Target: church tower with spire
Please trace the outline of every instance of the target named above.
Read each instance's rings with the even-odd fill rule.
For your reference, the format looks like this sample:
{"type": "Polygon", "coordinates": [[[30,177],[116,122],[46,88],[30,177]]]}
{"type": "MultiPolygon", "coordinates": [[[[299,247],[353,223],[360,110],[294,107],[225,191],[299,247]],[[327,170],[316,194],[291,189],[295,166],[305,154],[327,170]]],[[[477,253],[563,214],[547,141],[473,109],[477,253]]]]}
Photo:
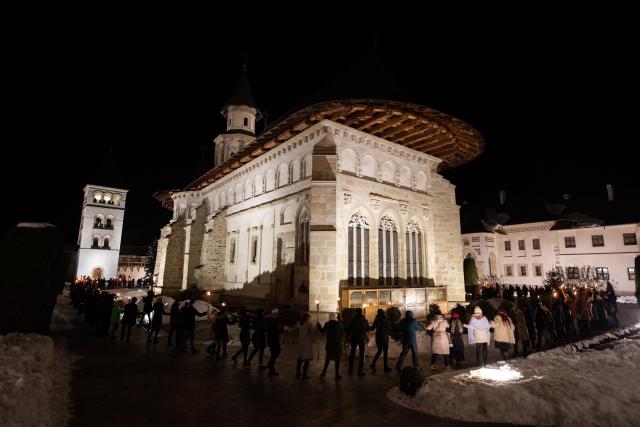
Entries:
{"type": "Polygon", "coordinates": [[[226,131],[215,138],[215,167],[226,161],[236,153],[251,143],[255,140],[255,123],[262,118],[262,114],[258,109],[250,88],[247,73],[246,57],[245,57],[240,78],[236,87],[230,99],[222,109],[221,114],[227,119],[226,131]]]}

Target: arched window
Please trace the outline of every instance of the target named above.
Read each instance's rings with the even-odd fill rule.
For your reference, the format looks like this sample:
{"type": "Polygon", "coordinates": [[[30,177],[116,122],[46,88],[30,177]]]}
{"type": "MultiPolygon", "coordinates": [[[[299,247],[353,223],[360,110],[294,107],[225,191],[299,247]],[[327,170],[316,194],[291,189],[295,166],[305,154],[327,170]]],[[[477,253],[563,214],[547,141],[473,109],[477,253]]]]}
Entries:
{"type": "Polygon", "coordinates": [[[309,226],[310,218],[308,213],[306,209],[303,209],[299,216],[298,222],[297,233],[297,256],[298,264],[305,265],[309,265],[309,253],[310,249],[309,238],[309,226]]]}
{"type": "Polygon", "coordinates": [[[357,285],[361,286],[369,284],[369,225],[365,217],[357,211],[351,218],[348,225],[348,283],[350,286],[357,285]]]}
{"type": "Polygon", "coordinates": [[[110,249],[110,243],[111,237],[109,236],[105,236],[102,247],[105,249],[110,249]]]}
{"type": "Polygon", "coordinates": [[[398,230],[395,221],[386,214],[380,221],[378,228],[378,267],[380,286],[389,286],[398,285],[398,230]]]}
{"type": "Polygon", "coordinates": [[[99,248],[99,237],[95,236],[94,236],[92,244],[92,248],[99,248]]]}
{"type": "Polygon", "coordinates": [[[106,222],[105,227],[107,229],[113,229],[113,217],[110,216],[106,218],[106,222]]]}
{"type": "Polygon", "coordinates": [[[407,278],[407,283],[412,285],[424,284],[423,255],[423,249],[422,234],[419,225],[413,220],[408,223],[406,231],[406,256],[407,278]]]}
{"type": "Polygon", "coordinates": [[[103,215],[101,214],[97,214],[94,220],[94,228],[102,228],[103,226],[103,215]]]}
{"type": "Polygon", "coordinates": [[[249,118],[245,117],[243,119],[243,124],[244,126],[248,126],[248,119],[249,118]]]}

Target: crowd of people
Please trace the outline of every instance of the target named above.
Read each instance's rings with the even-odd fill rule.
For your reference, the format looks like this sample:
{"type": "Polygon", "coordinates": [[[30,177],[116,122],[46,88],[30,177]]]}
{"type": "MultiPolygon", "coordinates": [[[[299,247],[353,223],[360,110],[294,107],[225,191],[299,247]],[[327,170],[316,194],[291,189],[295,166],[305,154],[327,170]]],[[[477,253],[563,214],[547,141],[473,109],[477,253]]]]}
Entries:
{"type": "Polygon", "coordinates": [[[604,291],[585,288],[568,290],[562,287],[530,289],[494,289],[485,293],[487,297],[501,296],[502,303],[491,321],[484,314],[479,302],[470,314],[461,306],[455,307],[447,318],[437,309],[424,324],[418,322],[409,310],[398,323],[392,323],[384,310],[379,309],[371,326],[359,307],[345,329],[339,313],[330,313],[328,322],[312,324],[310,313],[305,313],[292,325],[284,325],[276,307],[268,315],[260,308],[252,315],[243,307],[236,313],[230,313],[224,305],[219,310],[199,312],[189,300],[175,299],[169,308],[150,290],[142,299],[142,312],[135,296],[127,304],[92,283],[75,282],[70,289],[72,303],[97,334],[115,339],[119,329],[121,341],[129,342],[132,330],[136,325],[145,328],[148,343],[157,343],[164,315],[170,317],[166,345],[185,353],[198,353],[195,343],[196,317],[211,315],[212,343],[205,350],[217,360],[227,358],[227,345],[230,340],[228,325],[238,324],[240,348],[230,357],[235,365],[241,356],[243,366],[249,366],[257,354],[259,367],[267,369],[270,376],[278,376],[276,364],[281,351],[281,333],[297,334],[297,350],[296,377],[309,380],[309,368],[313,355],[312,346],[315,329],[324,336],[325,356],[321,377],[326,376],[330,363],[334,362],[334,379],[341,380],[340,365],[344,349],[348,347],[348,374],[365,375],[365,355],[369,333],[374,332],[376,352],[369,367],[375,373],[378,360],[382,358],[384,373],[392,372],[388,356],[390,339],[396,340],[402,347],[394,368],[400,372],[409,351],[413,367],[418,367],[417,333],[425,330],[431,337],[430,369],[435,369],[439,357],[443,360],[445,370],[461,368],[465,357],[463,336],[467,330],[469,344],[475,348],[477,366],[487,364],[489,346],[492,338],[503,359],[521,354],[525,357],[532,352],[548,348],[578,337],[588,337],[593,331],[618,327],[616,295],[610,283],[604,291]],[[268,363],[263,363],[266,349],[270,355],[268,363]]]}
{"type": "Polygon", "coordinates": [[[97,279],[86,276],[81,276],[71,285],[76,287],[80,286],[84,288],[91,287],[98,289],[123,289],[148,288],[150,285],[150,280],[142,278],[136,279],[122,276],[108,279],[103,278],[97,279]]]}

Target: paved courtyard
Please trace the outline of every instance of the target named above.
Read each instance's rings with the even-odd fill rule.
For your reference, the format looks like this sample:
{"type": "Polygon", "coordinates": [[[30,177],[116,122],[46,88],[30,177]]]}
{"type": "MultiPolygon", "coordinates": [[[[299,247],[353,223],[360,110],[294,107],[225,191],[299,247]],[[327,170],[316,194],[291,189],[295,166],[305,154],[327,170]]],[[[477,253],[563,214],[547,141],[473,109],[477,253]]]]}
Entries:
{"type": "MultiPolygon", "coordinates": [[[[380,360],[377,373],[360,378],[347,376],[347,361],[343,360],[341,382],[334,382],[332,365],[326,380],[318,378],[324,359],[322,345],[319,341],[316,350],[321,358],[312,362],[310,372],[311,380],[304,381],[294,378],[296,346],[291,337],[283,333],[283,354],[278,361],[279,377],[268,377],[266,370],[259,370],[255,359],[252,367],[234,366],[230,358],[217,362],[205,351],[209,322],[199,322],[197,334],[199,354],[181,354],[166,346],[166,330],[162,335],[160,344],[147,344],[143,329],[135,328],[130,344],[94,337],[83,319],[74,318],[75,328],[65,331],[64,336],[68,347],[78,358],[72,382],[73,417],[72,426],[136,426],[151,425],[155,427],[227,425],[242,426],[268,425],[379,426],[392,424],[441,426],[465,424],[431,417],[399,407],[385,397],[386,390],[398,383],[398,374],[383,374],[380,360]]],[[[420,341],[420,365],[428,367],[428,337],[420,341]]],[[[375,347],[368,347],[366,364],[370,363],[375,347]]],[[[471,348],[467,348],[467,364],[475,359],[471,348]]],[[[392,364],[396,360],[397,345],[392,343],[392,364]]],[[[493,348],[488,360],[498,360],[493,348]]],[[[236,340],[230,348],[230,353],[238,349],[236,340]]],[[[237,337],[237,330],[232,327],[230,336],[237,337]]],[[[60,308],[71,315],[72,311],[67,306],[60,308]]],[[[438,370],[427,375],[442,372],[440,360],[438,370]]]]}

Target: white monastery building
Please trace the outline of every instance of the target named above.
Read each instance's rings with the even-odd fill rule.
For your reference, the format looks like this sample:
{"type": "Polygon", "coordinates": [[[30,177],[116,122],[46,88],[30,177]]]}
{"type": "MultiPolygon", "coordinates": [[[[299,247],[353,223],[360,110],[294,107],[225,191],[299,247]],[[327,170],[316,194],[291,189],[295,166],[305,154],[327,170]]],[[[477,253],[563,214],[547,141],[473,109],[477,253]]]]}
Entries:
{"type": "Polygon", "coordinates": [[[576,279],[582,266],[594,267],[597,280],[605,282],[610,280],[618,294],[631,295],[635,293],[635,281],[634,258],[640,254],[640,248],[637,237],[640,233],[640,224],[636,223],[578,228],[569,228],[559,227],[559,221],[545,221],[501,226],[505,234],[484,232],[464,234],[462,237],[464,256],[475,259],[479,277],[495,278],[500,283],[518,285],[543,285],[546,272],[561,267],[567,279],[576,279]]]}
{"type": "Polygon", "coordinates": [[[78,241],[78,259],[76,276],[88,276],[95,279],[106,278],[115,278],[118,274],[119,256],[125,209],[127,190],[89,184],[85,186],[82,213],[78,241]]]}
{"type": "Polygon", "coordinates": [[[158,192],[153,196],[174,213],[170,222],[160,232],[154,277],[156,287],[164,293],[174,293],[192,285],[264,299],[267,304],[288,304],[304,309],[317,307],[325,313],[346,306],[367,308],[369,316],[379,307],[397,305],[424,311],[427,299],[447,305],[465,301],[459,209],[455,203],[455,188],[439,172],[475,159],[485,147],[481,135],[467,123],[430,108],[403,102],[374,99],[344,99],[311,104],[274,123],[256,136],[256,122],[262,118],[250,92],[245,68],[234,94],[221,111],[226,120],[226,131],[215,138],[215,167],[182,189],[158,192]]]}

